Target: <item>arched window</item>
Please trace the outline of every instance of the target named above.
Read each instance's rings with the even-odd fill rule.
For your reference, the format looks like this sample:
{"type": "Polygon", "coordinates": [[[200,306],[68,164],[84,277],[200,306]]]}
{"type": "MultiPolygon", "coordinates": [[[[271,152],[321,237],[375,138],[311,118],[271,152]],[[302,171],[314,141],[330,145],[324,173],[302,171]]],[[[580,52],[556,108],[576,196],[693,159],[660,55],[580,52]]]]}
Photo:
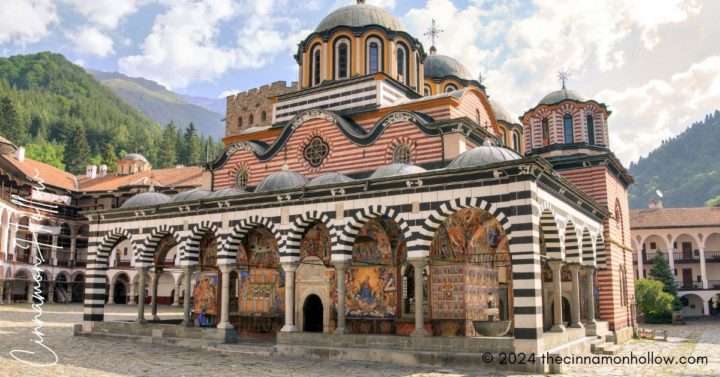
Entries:
{"type": "Polygon", "coordinates": [[[312,50],[312,77],[311,82],[312,86],[320,85],[321,79],[321,49],[320,45],[316,45],[312,50]]]}
{"type": "Polygon", "coordinates": [[[349,77],[350,67],[350,44],[348,39],[343,38],[338,40],[335,44],[335,79],[345,79],[349,77]]]}
{"type": "Polygon", "coordinates": [[[242,117],[238,117],[238,128],[242,128],[243,126],[243,119],[242,117]]]}
{"type": "Polygon", "coordinates": [[[397,80],[405,84],[409,83],[408,82],[408,67],[407,50],[403,44],[399,44],[397,48],[396,54],[397,66],[397,80]]]}
{"type": "Polygon", "coordinates": [[[445,93],[449,93],[457,90],[457,88],[456,86],[452,84],[448,84],[445,88],[445,93]]]}
{"type": "Polygon", "coordinates": [[[254,123],[254,118],[253,114],[250,114],[249,119],[249,124],[251,127],[254,123]]]}
{"type": "Polygon", "coordinates": [[[393,151],[393,163],[399,163],[410,164],[412,160],[412,147],[406,143],[402,143],[397,145],[393,151]]]}
{"type": "Polygon", "coordinates": [[[565,114],[563,118],[564,141],[566,144],[570,144],[574,143],[573,126],[573,119],[571,114],[565,114]]]}
{"type": "Polygon", "coordinates": [[[431,89],[429,85],[426,85],[424,88],[424,96],[428,96],[432,95],[432,93],[431,89]]]}
{"type": "Polygon", "coordinates": [[[244,190],[246,189],[248,184],[249,178],[249,172],[247,168],[245,167],[241,167],[236,173],[235,180],[235,184],[237,188],[244,190]]]}
{"type": "Polygon", "coordinates": [[[512,149],[517,152],[519,153],[520,151],[520,136],[518,132],[517,131],[513,131],[512,134],[512,149]]]}
{"type": "Polygon", "coordinates": [[[501,135],[501,142],[503,146],[507,145],[507,133],[505,129],[503,128],[500,129],[501,135]]]}
{"type": "Polygon", "coordinates": [[[261,120],[262,122],[266,122],[267,120],[267,115],[266,111],[262,111],[261,114],[261,120]]]}
{"type": "Polygon", "coordinates": [[[591,144],[595,144],[595,136],[594,119],[591,113],[586,116],[586,120],[588,139],[588,143],[591,144]]]}
{"type": "Polygon", "coordinates": [[[543,146],[548,146],[550,143],[550,135],[549,122],[548,118],[543,118],[541,124],[542,122],[542,140],[543,146]]]}
{"type": "Polygon", "coordinates": [[[476,121],[477,124],[481,124],[481,120],[482,120],[481,114],[479,110],[480,109],[476,109],[475,111],[476,121]]]}
{"type": "Polygon", "coordinates": [[[371,74],[376,73],[380,71],[382,66],[382,42],[377,38],[373,37],[368,39],[366,48],[367,68],[367,74],[371,74]]]}

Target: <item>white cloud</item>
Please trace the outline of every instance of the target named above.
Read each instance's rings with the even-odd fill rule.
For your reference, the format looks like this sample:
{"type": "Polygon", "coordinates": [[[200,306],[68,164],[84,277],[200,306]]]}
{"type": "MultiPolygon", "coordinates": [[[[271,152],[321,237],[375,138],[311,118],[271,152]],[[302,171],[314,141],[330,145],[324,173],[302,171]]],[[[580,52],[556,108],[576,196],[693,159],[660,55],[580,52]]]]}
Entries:
{"type": "Polygon", "coordinates": [[[121,58],[118,65],[122,72],[132,76],[140,76],[155,80],[171,88],[181,88],[197,81],[212,81],[231,69],[259,68],[265,65],[277,54],[288,54],[297,42],[290,31],[282,31],[280,27],[289,28],[298,27],[298,23],[292,19],[272,16],[288,5],[286,1],[247,0],[239,4],[230,0],[209,0],[197,1],[167,0],[168,10],[157,16],[151,32],[143,42],[141,54],[121,58]],[[229,44],[221,45],[218,37],[224,24],[232,24],[229,30],[238,30],[236,40],[229,44]]]}
{"type": "Polygon", "coordinates": [[[80,53],[94,55],[101,57],[105,57],[114,53],[113,46],[113,40],[96,28],[92,27],[84,27],[67,33],[67,37],[72,43],[74,49],[80,53]]]}
{"type": "Polygon", "coordinates": [[[226,90],[221,92],[218,96],[217,98],[222,99],[232,95],[236,94],[242,91],[238,89],[229,89],[231,90],[226,90]]]}
{"type": "Polygon", "coordinates": [[[611,147],[626,162],[634,161],[658,145],[664,139],[677,135],[693,122],[701,119],[711,110],[717,109],[720,102],[720,54],[709,57],[698,63],[691,65],[686,71],[677,73],[665,80],[659,79],[652,80],[640,86],[617,90],[605,90],[597,94],[597,98],[609,104],[613,113],[609,120],[610,125],[611,147]]]}
{"type": "Polygon", "coordinates": [[[55,5],[52,0],[36,0],[32,1],[22,0],[3,0],[0,3],[0,43],[4,43],[9,42],[15,44],[32,43],[41,40],[48,32],[48,27],[58,21],[55,5]]]}
{"type": "Polygon", "coordinates": [[[71,5],[80,14],[88,18],[88,20],[97,25],[110,29],[115,29],[123,18],[137,11],[138,7],[138,0],[62,0],[63,2],[71,5]]]}

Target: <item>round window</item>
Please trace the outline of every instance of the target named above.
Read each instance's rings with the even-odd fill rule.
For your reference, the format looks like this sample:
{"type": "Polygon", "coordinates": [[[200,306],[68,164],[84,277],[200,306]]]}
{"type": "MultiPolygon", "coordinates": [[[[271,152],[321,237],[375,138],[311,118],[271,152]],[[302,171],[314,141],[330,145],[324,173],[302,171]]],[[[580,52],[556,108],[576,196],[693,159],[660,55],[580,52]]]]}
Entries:
{"type": "Polygon", "coordinates": [[[399,163],[410,164],[412,159],[412,149],[410,145],[403,143],[397,145],[393,151],[393,163],[399,163]]]}
{"type": "Polygon", "coordinates": [[[323,163],[324,159],[328,156],[329,152],[329,146],[320,136],[315,136],[308,142],[304,148],[303,153],[304,159],[313,167],[319,167],[323,163]]]}

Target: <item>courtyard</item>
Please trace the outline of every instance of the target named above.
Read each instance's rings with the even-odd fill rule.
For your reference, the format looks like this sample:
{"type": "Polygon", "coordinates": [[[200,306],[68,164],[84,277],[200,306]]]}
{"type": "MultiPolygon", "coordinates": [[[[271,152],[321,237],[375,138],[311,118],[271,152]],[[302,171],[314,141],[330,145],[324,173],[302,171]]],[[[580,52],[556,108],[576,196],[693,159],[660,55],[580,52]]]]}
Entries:
{"type": "MultiPolygon", "coordinates": [[[[500,372],[479,367],[475,369],[396,366],[373,363],[281,358],[277,356],[250,355],[234,351],[232,346],[212,351],[136,342],[124,339],[97,337],[72,337],[72,325],[82,321],[82,305],[44,305],[42,319],[46,345],[58,354],[59,364],[48,367],[31,367],[13,359],[8,352],[14,349],[40,350],[29,342],[36,338],[33,334],[32,309],[27,305],[2,305],[0,309],[0,376],[91,376],[95,377],[154,376],[192,377],[199,376],[283,376],[411,376],[415,377],[428,376],[503,376],[522,375],[515,372],[500,372]]],[[[668,341],[633,340],[619,349],[618,355],[653,353],[665,356],[708,356],[708,365],[614,365],[596,366],[578,365],[565,367],[565,375],[574,376],[720,376],[720,322],[711,320],[690,321],[686,326],[654,326],[654,328],[668,330],[668,341]]],[[[132,320],[135,316],[135,306],[116,305],[106,307],[106,320],[132,320]]],[[[161,318],[182,317],[181,308],[161,306],[159,312],[161,318]]],[[[42,358],[28,359],[43,363],[42,358]]]]}

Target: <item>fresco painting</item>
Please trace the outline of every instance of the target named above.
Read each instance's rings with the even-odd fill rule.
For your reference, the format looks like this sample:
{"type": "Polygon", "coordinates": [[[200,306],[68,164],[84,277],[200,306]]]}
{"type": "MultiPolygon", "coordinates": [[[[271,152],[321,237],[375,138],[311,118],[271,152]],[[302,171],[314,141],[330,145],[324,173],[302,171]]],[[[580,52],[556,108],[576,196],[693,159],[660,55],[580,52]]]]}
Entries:
{"type": "Polygon", "coordinates": [[[219,290],[219,278],[217,273],[213,272],[203,272],[195,282],[195,285],[193,289],[193,313],[198,316],[216,316],[218,313],[219,302],[218,304],[219,290]]]}
{"type": "Polygon", "coordinates": [[[350,273],[346,275],[347,296],[346,300],[347,313],[348,317],[365,318],[393,318],[396,312],[397,296],[397,284],[396,271],[391,267],[358,267],[350,270],[350,273]]]}
{"type": "Polygon", "coordinates": [[[318,223],[310,228],[306,233],[303,238],[300,245],[300,254],[301,260],[313,256],[320,258],[324,263],[329,263],[331,251],[329,231],[325,225],[321,223],[318,223]]]}

